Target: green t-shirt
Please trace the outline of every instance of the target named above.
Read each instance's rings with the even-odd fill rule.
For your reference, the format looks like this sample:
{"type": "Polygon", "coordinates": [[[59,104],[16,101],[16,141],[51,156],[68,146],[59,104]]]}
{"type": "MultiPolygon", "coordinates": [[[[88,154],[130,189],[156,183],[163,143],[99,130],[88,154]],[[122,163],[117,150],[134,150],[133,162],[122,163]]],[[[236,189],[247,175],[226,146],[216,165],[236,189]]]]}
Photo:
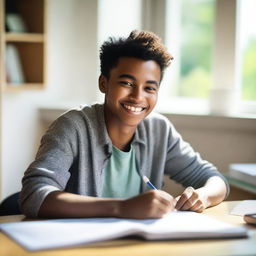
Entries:
{"type": "Polygon", "coordinates": [[[129,152],[124,152],[113,146],[112,154],[106,167],[104,171],[103,188],[102,193],[102,197],[107,198],[129,198],[138,195],[141,191],[141,177],[137,170],[135,152],[132,146],[129,152]]]}

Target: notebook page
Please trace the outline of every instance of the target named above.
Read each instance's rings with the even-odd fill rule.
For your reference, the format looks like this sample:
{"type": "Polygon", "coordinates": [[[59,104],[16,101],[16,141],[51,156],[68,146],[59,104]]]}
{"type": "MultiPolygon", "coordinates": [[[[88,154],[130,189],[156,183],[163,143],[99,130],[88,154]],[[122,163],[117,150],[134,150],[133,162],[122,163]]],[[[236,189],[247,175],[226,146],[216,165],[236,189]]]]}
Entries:
{"type": "Polygon", "coordinates": [[[148,239],[179,239],[210,238],[239,237],[246,236],[246,230],[242,228],[227,224],[216,220],[202,214],[191,212],[181,212],[177,211],[171,213],[160,219],[135,220],[129,219],[107,218],[64,219],[37,221],[27,221],[21,222],[0,224],[0,230],[5,233],[28,250],[40,250],[86,244],[99,241],[104,241],[122,237],[129,235],[137,235],[142,236],[148,239]]]}
{"type": "Polygon", "coordinates": [[[144,236],[148,239],[174,239],[197,238],[213,238],[238,237],[245,236],[246,232],[244,228],[228,224],[202,214],[186,211],[180,211],[176,212],[172,212],[163,218],[156,221],[145,227],[145,232],[144,236]]]}

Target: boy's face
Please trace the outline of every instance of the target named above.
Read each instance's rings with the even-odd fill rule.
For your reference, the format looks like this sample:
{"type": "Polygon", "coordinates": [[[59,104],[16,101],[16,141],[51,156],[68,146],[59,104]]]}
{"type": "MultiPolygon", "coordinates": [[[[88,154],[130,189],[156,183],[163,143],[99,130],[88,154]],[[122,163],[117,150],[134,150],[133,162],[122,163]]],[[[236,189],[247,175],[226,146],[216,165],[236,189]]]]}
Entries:
{"type": "Polygon", "coordinates": [[[160,67],[156,62],[151,60],[147,61],[135,58],[127,57],[123,57],[119,59],[117,66],[111,69],[109,79],[103,76],[100,76],[99,83],[100,90],[105,94],[105,99],[106,119],[109,124],[136,127],[153,109],[157,103],[158,93],[160,83],[161,75],[160,67]]]}

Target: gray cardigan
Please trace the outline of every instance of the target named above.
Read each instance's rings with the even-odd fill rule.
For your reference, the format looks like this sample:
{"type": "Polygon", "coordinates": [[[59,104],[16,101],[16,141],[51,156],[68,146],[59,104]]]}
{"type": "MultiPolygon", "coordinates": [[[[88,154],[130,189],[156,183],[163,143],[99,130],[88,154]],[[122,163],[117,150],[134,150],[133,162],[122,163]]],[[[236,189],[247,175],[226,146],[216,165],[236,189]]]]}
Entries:
{"type": "MultiPolygon", "coordinates": [[[[27,169],[22,180],[22,187],[20,203],[22,212],[26,215],[32,217],[36,217],[43,201],[50,192],[59,190],[82,195],[97,196],[101,196],[104,169],[112,152],[112,144],[107,132],[104,117],[104,105],[96,104],[91,106],[71,110],[65,113],[52,123],[45,135],[43,137],[35,160],[27,169]]],[[[172,179],[184,186],[192,186],[196,188],[203,186],[207,179],[213,176],[220,176],[226,183],[229,191],[228,184],[225,179],[212,164],[201,159],[200,155],[194,151],[188,143],[184,142],[168,119],[159,114],[151,113],[148,117],[139,124],[135,133],[132,143],[136,153],[136,158],[138,166],[138,170],[141,175],[146,175],[157,188],[161,188],[163,183],[163,175],[166,174],[172,179]]],[[[142,192],[147,191],[147,187],[143,182],[142,187],[142,192]]]]}

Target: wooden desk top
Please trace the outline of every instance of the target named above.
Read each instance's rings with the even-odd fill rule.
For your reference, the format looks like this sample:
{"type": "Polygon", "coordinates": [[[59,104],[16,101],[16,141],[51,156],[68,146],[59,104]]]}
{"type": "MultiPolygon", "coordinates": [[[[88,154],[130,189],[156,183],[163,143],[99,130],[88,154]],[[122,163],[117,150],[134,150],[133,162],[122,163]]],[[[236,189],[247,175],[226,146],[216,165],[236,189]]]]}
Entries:
{"type": "MultiPolygon", "coordinates": [[[[82,256],[86,255],[93,256],[137,256],[135,255],[158,256],[171,255],[175,256],[202,255],[206,256],[217,255],[256,255],[256,226],[249,225],[245,224],[242,217],[230,215],[228,214],[233,207],[241,201],[234,201],[230,202],[224,202],[217,206],[205,210],[203,214],[214,217],[218,219],[232,224],[243,225],[250,231],[250,235],[248,238],[232,239],[217,239],[174,241],[146,241],[138,239],[123,239],[112,241],[97,243],[85,246],[71,248],[50,250],[34,252],[28,252],[8,237],[2,233],[0,233],[0,256],[25,256],[29,255],[44,256],[82,256]]],[[[6,216],[0,217],[0,223],[19,221],[23,219],[24,215],[17,215],[15,216],[6,216]]]]}

